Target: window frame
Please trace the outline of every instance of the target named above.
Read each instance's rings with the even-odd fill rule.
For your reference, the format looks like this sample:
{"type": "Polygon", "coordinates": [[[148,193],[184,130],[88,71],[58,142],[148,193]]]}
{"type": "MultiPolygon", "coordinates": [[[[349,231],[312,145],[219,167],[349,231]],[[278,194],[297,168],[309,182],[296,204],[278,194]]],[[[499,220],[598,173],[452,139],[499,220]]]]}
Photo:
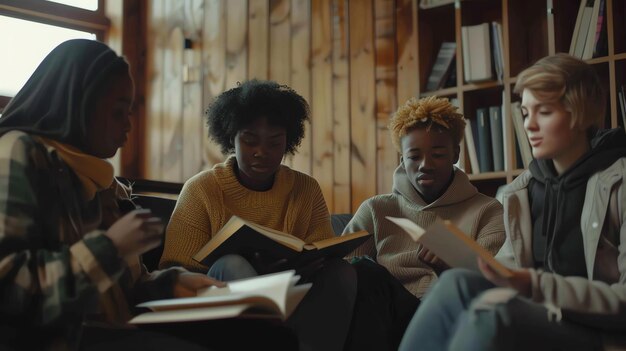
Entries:
{"type": "MultiPolygon", "coordinates": [[[[111,25],[111,21],[105,16],[104,0],[98,0],[98,9],[93,11],[53,2],[42,0],[0,0],[0,15],[35,22],[72,29],[91,32],[95,33],[97,40],[105,41],[107,32],[111,25]]],[[[0,113],[8,103],[12,96],[0,95],[0,113]]]]}

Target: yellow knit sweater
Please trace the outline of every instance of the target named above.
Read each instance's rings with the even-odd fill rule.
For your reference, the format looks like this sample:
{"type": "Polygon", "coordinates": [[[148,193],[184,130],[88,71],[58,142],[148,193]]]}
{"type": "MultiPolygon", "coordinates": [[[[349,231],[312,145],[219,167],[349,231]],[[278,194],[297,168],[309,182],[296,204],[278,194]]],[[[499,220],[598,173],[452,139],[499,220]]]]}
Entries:
{"type": "Polygon", "coordinates": [[[236,158],[232,155],[223,163],[215,165],[213,169],[199,173],[186,182],[179,197],[166,232],[164,250],[160,263],[161,268],[179,265],[193,271],[206,272],[209,268],[193,260],[192,256],[225,224],[233,214],[249,221],[291,234],[309,243],[334,236],[327,207],[318,183],[311,177],[281,165],[275,177],[274,185],[270,190],[261,192],[251,190],[241,185],[234,172],[236,165],[236,158]]]}

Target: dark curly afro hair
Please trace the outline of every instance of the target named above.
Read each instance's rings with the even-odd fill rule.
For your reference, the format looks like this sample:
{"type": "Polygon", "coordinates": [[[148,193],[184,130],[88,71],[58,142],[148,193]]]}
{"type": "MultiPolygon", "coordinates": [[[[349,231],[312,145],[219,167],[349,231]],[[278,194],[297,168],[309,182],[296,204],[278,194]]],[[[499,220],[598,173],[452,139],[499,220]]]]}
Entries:
{"type": "Polygon", "coordinates": [[[305,99],[288,86],[271,81],[255,80],[245,81],[232,89],[226,91],[215,98],[206,111],[207,123],[210,138],[220,145],[222,153],[229,154],[234,152],[234,137],[238,132],[260,117],[266,117],[270,125],[279,126],[286,128],[286,149],[285,154],[295,154],[304,136],[304,122],[310,119],[310,111],[309,106],[305,99]]]}

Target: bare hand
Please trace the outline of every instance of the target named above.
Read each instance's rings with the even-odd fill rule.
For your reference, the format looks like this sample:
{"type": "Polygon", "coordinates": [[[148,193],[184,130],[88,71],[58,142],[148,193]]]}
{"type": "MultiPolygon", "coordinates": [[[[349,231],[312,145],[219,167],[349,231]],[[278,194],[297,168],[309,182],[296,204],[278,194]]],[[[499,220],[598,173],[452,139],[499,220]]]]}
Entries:
{"type": "Polygon", "coordinates": [[[225,283],[210,277],[204,274],[188,272],[184,272],[179,274],[173,290],[174,297],[189,297],[196,296],[198,290],[204,288],[212,286],[223,287],[227,285],[225,283]]]}
{"type": "Polygon", "coordinates": [[[429,250],[424,247],[422,247],[418,254],[418,259],[429,266],[439,275],[444,271],[450,268],[445,262],[440,259],[433,253],[429,250]]]}
{"type": "Polygon", "coordinates": [[[120,257],[125,257],[142,254],[160,245],[164,228],[164,225],[160,218],[152,216],[151,210],[146,209],[139,209],[130,212],[115,222],[108,230],[105,235],[110,238],[117,249],[120,257]]]}
{"type": "Polygon", "coordinates": [[[530,273],[527,269],[515,270],[511,270],[513,276],[509,277],[504,277],[492,268],[480,258],[478,258],[478,266],[484,277],[496,285],[502,287],[507,287],[515,289],[523,295],[527,297],[531,297],[531,278],[530,273]]]}

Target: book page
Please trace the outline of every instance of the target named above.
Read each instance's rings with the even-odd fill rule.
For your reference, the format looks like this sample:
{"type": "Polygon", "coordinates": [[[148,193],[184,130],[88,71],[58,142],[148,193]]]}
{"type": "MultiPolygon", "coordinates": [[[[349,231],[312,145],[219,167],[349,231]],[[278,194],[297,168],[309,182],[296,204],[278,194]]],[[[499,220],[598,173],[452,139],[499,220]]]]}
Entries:
{"type": "Polygon", "coordinates": [[[403,229],[409,234],[414,241],[419,241],[420,237],[425,233],[424,229],[409,219],[386,216],[386,218],[399,226],[403,229]]]}
{"type": "Polygon", "coordinates": [[[413,238],[431,251],[438,257],[451,267],[462,267],[474,270],[479,271],[477,260],[479,256],[491,267],[504,277],[509,277],[512,275],[511,271],[499,262],[485,249],[449,221],[439,220],[435,221],[421,236],[417,235],[422,228],[408,219],[403,218],[385,217],[404,229],[413,238]]]}
{"type": "Polygon", "coordinates": [[[314,248],[319,250],[327,247],[358,238],[370,235],[367,231],[359,231],[354,233],[345,234],[341,236],[337,236],[322,240],[317,241],[310,244],[305,245],[305,249],[312,249],[314,248]]]}

